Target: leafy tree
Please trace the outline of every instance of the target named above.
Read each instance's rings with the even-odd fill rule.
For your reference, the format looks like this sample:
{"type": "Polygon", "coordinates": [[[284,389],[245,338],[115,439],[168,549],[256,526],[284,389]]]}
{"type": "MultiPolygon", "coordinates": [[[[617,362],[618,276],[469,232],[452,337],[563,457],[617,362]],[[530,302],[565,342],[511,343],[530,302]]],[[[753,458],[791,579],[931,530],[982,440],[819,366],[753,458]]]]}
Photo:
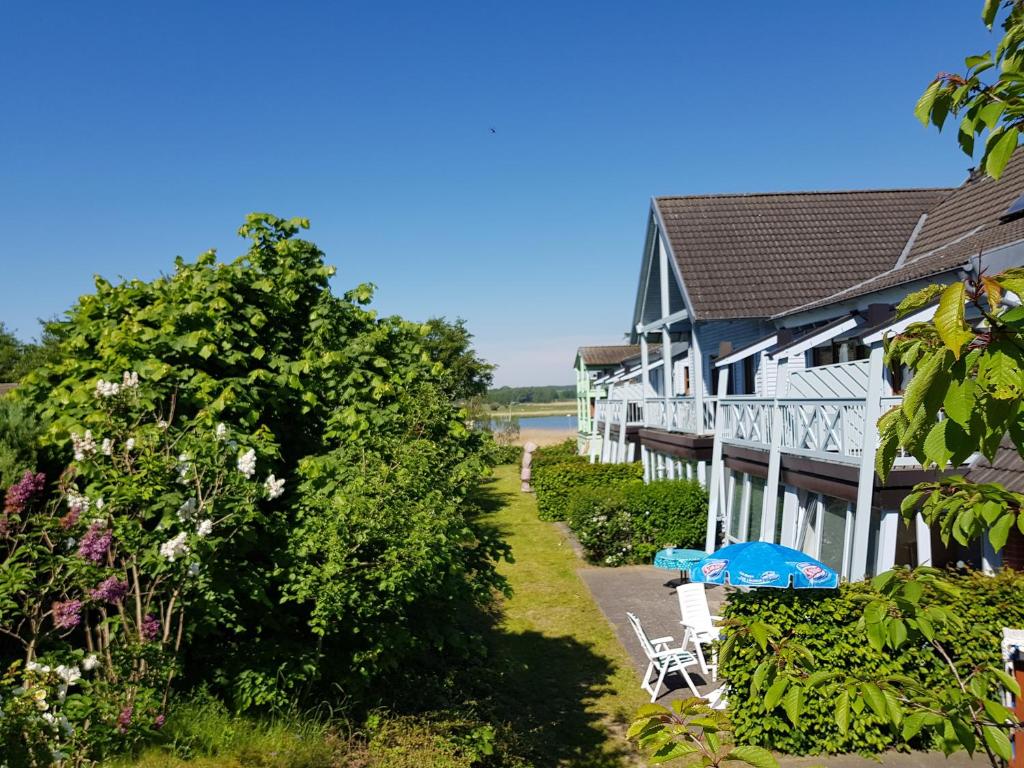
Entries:
{"type": "Polygon", "coordinates": [[[366,693],[373,678],[402,661],[403,655],[465,645],[468,635],[457,628],[466,607],[486,603],[500,583],[493,564],[503,550],[478,531],[467,493],[483,473],[482,437],[468,430],[454,393],[485,373],[483,364],[473,370],[468,330],[434,325],[434,347],[429,326],[380,316],[365,306],[372,300],[372,287],[364,284],[337,296],[327,286],[333,271],[316,245],[296,237],[307,221],[252,213],[238,232],[250,243],[242,257],[223,263],[210,251],[191,263],[178,259],[173,272],[152,281],[131,280],[115,285],[98,277],[94,294],[83,296],[62,321],[50,325],[58,352],[12,394],[42,420],[44,448],[52,458],[67,454],[70,432],[81,432],[94,419],[97,383],[136,370],[146,385],[139,393],[139,409],[185,428],[227,422],[238,445],[260,445],[258,471],[288,482],[273,514],[253,516],[209,565],[207,598],[190,610],[184,650],[184,676],[189,683],[208,682],[231,694],[239,706],[277,706],[316,686],[338,685],[349,694],[366,693]],[[397,645],[379,631],[387,624],[417,640],[397,645]],[[447,365],[462,363],[461,374],[451,374],[447,365]]]}
{"type": "Polygon", "coordinates": [[[924,125],[932,124],[941,130],[949,117],[960,118],[957,141],[968,156],[974,155],[978,138],[985,134],[981,166],[988,175],[998,179],[1018,144],[1024,124],[1024,0],[983,0],[982,21],[990,29],[995,25],[1002,10],[1002,37],[994,50],[966,57],[963,74],[940,72],[929,85],[917,103],[915,113],[924,125]]]}
{"type": "Polygon", "coordinates": [[[465,401],[485,395],[493,380],[494,366],[478,357],[472,347],[473,334],[467,329],[465,319],[459,318],[454,322],[449,322],[443,317],[429,319],[425,324],[426,332],[423,342],[431,360],[439,365],[439,377],[446,393],[453,401],[465,401]]]}

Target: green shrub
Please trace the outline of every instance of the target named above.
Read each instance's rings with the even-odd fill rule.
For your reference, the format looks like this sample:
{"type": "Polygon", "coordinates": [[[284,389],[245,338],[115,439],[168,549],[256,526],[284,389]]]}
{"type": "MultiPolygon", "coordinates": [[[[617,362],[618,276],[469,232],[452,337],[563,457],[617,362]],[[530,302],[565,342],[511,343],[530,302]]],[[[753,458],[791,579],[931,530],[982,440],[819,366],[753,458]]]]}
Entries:
{"type": "Polygon", "coordinates": [[[561,443],[539,448],[534,452],[532,466],[536,468],[542,466],[567,462],[584,463],[589,463],[589,458],[578,455],[578,447],[575,439],[568,439],[561,443]]]}
{"type": "Polygon", "coordinates": [[[638,463],[628,464],[590,464],[584,459],[547,464],[542,462],[540,466],[534,465],[533,484],[536,491],[539,516],[543,520],[553,521],[566,519],[569,511],[569,504],[576,491],[583,488],[599,488],[618,487],[624,482],[641,480],[643,467],[638,463]]]}
{"type": "Polygon", "coordinates": [[[707,523],[708,497],[706,490],[697,481],[665,480],[630,489],[628,497],[634,540],[633,546],[634,562],[650,562],[657,551],[665,547],[703,548],[707,523]]]}
{"type": "Polygon", "coordinates": [[[513,445],[503,445],[495,444],[490,451],[490,461],[495,465],[519,464],[522,458],[523,450],[521,446],[513,445]]]}
{"type": "Polygon", "coordinates": [[[568,521],[590,561],[598,564],[615,566],[630,563],[650,563],[658,549],[670,546],[687,547],[703,547],[708,500],[706,492],[698,483],[690,481],[661,481],[645,485],[635,480],[628,480],[617,487],[583,488],[573,493],[569,503],[568,521]]]}
{"type": "MultiPolygon", "coordinates": [[[[859,583],[828,591],[758,590],[730,595],[724,617],[744,623],[759,621],[774,625],[807,647],[815,657],[811,668],[878,679],[895,673],[937,683],[948,671],[929,650],[907,645],[899,651],[876,652],[854,628],[862,615],[865,597],[873,593],[869,583],[859,583]]],[[[720,674],[730,685],[729,703],[738,742],[773,748],[788,754],[813,754],[849,752],[878,753],[891,748],[926,748],[932,745],[917,740],[907,743],[868,707],[851,716],[848,734],[842,735],[836,723],[834,700],[821,693],[807,691],[798,727],[793,726],[781,707],[767,712],[763,695],[750,695],[751,676],[766,654],[749,636],[740,636],[729,656],[721,662],[720,674]]],[[[1024,575],[1006,571],[992,578],[980,574],[950,575],[949,579],[962,591],[953,608],[964,620],[965,632],[951,644],[958,667],[964,671],[976,665],[1000,665],[1001,627],[1024,627],[1024,575]]]]}
{"type": "Polygon", "coordinates": [[[26,470],[38,468],[38,444],[43,431],[32,411],[27,405],[17,402],[9,397],[0,397],[0,489],[5,490],[17,480],[26,470]]]}

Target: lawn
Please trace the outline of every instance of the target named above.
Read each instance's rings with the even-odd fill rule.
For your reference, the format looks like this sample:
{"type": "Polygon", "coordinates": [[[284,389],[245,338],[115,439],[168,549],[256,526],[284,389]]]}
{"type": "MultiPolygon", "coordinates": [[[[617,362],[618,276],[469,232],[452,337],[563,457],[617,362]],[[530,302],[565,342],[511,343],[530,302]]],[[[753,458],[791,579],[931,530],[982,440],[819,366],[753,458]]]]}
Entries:
{"type": "MultiPolygon", "coordinates": [[[[555,527],[538,519],[534,496],[520,493],[517,468],[504,465],[481,490],[486,511],[481,522],[509,542],[514,560],[500,567],[514,594],[501,602],[498,619],[482,628],[486,650],[485,674],[471,673],[475,697],[490,721],[507,726],[516,760],[501,765],[578,768],[621,768],[640,763],[622,736],[629,716],[645,701],[628,657],[575,571],[581,563],[555,527]]],[[[184,760],[171,757],[166,750],[153,748],[135,760],[121,759],[108,764],[110,768],[246,768],[331,768],[338,766],[377,768],[459,768],[470,764],[462,753],[452,754],[445,727],[421,718],[384,716],[376,734],[348,723],[303,716],[284,717],[272,722],[234,716],[215,706],[191,702],[168,725],[168,737],[184,760]]]]}
{"type": "Polygon", "coordinates": [[[508,714],[520,733],[532,733],[538,765],[617,766],[631,759],[632,753],[622,738],[628,718],[645,701],[630,662],[610,625],[597,607],[576,571],[581,563],[554,525],[538,520],[534,496],[518,492],[517,471],[512,467],[499,467],[491,490],[497,502],[490,519],[511,546],[515,561],[501,567],[513,590],[513,596],[504,603],[504,616],[492,641],[497,655],[521,667],[521,673],[510,680],[515,687],[507,694],[508,714]]]}

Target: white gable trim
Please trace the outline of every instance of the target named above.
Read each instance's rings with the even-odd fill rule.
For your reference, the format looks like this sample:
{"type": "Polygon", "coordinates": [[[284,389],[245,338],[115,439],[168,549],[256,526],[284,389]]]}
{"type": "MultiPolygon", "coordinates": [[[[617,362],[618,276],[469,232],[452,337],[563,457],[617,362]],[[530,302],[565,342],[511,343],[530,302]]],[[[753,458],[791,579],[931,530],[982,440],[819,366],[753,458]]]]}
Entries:
{"type": "Polygon", "coordinates": [[[885,337],[890,333],[898,334],[904,332],[913,323],[930,321],[934,317],[938,304],[931,304],[891,323],[885,327],[865,337],[864,340],[865,344],[872,345],[882,342],[885,337]]]}
{"type": "Polygon", "coordinates": [[[761,352],[773,346],[777,343],[777,334],[773,334],[769,336],[719,359],[715,363],[715,368],[720,367],[727,366],[745,359],[750,356],[761,352]]]}
{"type": "Polygon", "coordinates": [[[865,320],[860,316],[851,316],[845,321],[825,329],[811,336],[797,341],[775,352],[770,357],[775,360],[792,357],[801,354],[818,345],[865,324],[865,320]]]}

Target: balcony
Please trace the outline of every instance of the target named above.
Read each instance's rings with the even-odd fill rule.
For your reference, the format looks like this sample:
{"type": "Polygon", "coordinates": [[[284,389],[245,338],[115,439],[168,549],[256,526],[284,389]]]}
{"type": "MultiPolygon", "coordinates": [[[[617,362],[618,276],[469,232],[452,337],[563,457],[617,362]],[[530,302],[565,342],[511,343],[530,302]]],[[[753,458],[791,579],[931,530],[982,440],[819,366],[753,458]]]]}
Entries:
{"type": "Polygon", "coordinates": [[[694,397],[676,397],[667,399],[661,398],[614,400],[597,400],[595,406],[595,421],[602,423],[609,420],[614,427],[621,425],[625,415],[625,427],[645,427],[692,434],[710,434],[714,431],[715,408],[715,398],[706,398],[703,403],[703,420],[694,397]]]}
{"type": "Polygon", "coordinates": [[[669,431],[693,434],[708,434],[714,431],[715,409],[715,398],[706,398],[703,402],[703,414],[698,408],[695,397],[675,397],[667,399],[661,398],[652,398],[645,400],[646,427],[669,431]]]}
{"type": "MultiPolygon", "coordinates": [[[[781,413],[779,447],[782,452],[847,464],[858,464],[862,455],[866,428],[874,431],[875,425],[866,425],[867,400],[863,398],[782,398],[778,399],[736,396],[720,400],[719,407],[723,442],[770,451],[776,412],[781,413]]],[[[901,403],[901,397],[883,397],[880,404],[882,413],[901,403]]],[[[899,455],[896,461],[896,466],[912,466],[917,464],[911,456],[899,455]]]]}

